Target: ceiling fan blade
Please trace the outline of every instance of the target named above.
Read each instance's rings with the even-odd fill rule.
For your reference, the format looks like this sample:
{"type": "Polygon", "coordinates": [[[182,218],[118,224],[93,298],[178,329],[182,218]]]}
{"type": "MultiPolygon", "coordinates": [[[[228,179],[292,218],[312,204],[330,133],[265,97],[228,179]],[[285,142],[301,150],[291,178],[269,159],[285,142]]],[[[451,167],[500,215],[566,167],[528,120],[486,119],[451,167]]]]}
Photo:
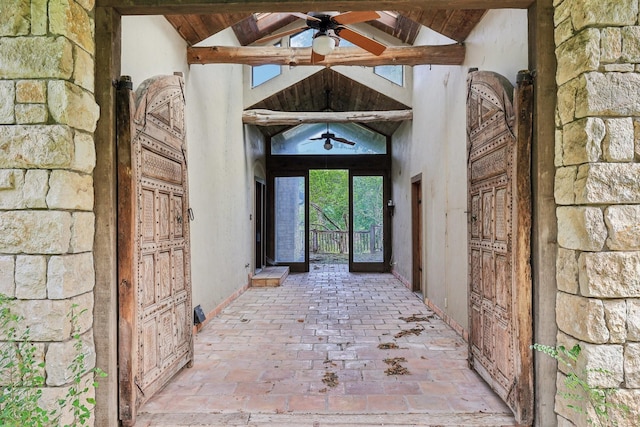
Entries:
{"type": "Polygon", "coordinates": [[[280,39],[280,38],[297,33],[304,29],[308,28],[306,23],[301,23],[297,26],[289,30],[274,34],[269,35],[262,38],[256,41],[255,43],[262,43],[280,39]]]}
{"type": "Polygon", "coordinates": [[[335,141],[343,143],[349,145],[353,146],[357,144],[356,143],[340,137],[331,137],[331,139],[335,140],[335,141]]]}
{"type": "Polygon", "coordinates": [[[312,141],[317,140],[323,140],[327,138],[324,137],[319,137],[315,138],[310,138],[308,139],[312,141]]]}
{"type": "Polygon", "coordinates": [[[316,21],[320,21],[322,20],[318,18],[304,13],[294,12],[290,12],[289,14],[300,18],[306,21],[307,20],[316,21]]]}
{"type": "Polygon", "coordinates": [[[374,40],[357,32],[345,27],[341,27],[335,30],[335,31],[338,36],[345,39],[377,56],[381,55],[386,49],[385,45],[374,40]]]}
{"type": "Polygon", "coordinates": [[[332,17],[332,20],[338,24],[345,25],[363,22],[375,20],[381,17],[377,12],[373,11],[355,11],[353,12],[346,12],[332,17]]]}
{"type": "Polygon", "coordinates": [[[326,56],[322,55],[321,55],[312,50],[311,53],[311,63],[314,64],[318,63],[324,60],[326,56]]]}

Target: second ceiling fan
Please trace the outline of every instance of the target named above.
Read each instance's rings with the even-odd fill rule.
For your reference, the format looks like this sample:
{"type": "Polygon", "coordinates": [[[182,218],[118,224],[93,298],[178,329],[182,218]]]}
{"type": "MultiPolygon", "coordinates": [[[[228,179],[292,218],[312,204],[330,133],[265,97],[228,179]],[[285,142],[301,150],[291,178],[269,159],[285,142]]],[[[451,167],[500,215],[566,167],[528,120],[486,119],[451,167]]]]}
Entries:
{"type": "Polygon", "coordinates": [[[346,25],[359,23],[378,19],[381,16],[375,11],[335,13],[327,12],[311,13],[307,14],[299,13],[290,13],[305,20],[305,24],[290,30],[268,36],[257,41],[264,42],[278,39],[282,37],[300,32],[303,28],[309,28],[317,30],[313,38],[311,63],[316,63],[322,61],[325,55],[329,54],[339,43],[340,38],[344,39],[377,56],[381,55],[387,47],[385,45],[346,26],[346,25]]]}

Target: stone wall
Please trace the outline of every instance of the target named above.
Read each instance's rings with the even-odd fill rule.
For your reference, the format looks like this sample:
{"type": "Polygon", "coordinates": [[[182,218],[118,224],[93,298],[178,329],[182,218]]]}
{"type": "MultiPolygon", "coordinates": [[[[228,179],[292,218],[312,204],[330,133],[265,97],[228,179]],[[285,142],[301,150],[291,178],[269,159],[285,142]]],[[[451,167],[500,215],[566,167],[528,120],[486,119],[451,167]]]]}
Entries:
{"type": "MultiPolygon", "coordinates": [[[[558,291],[556,305],[559,344],[570,346],[578,342],[582,348],[578,369],[607,369],[609,374],[590,373],[587,378],[591,386],[620,388],[614,399],[632,408],[627,420],[618,419],[620,425],[636,425],[640,409],[640,25],[638,0],[555,0],[555,36],[557,63],[558,105],[557,110],[555,199],[557,204],[558,234],[557,277],[558,291]]],[[[556,399],[559,426],[586,425],[586,417],[576,415],[560,397],[556,399]]],[[[562,390],[564,377],[560,371],[557,386],[562,390]]]]}
{"type": "Polygon", "coordinates": [[[0,292],[14,298],[14,311],[25,317],[31,336],[43,350],[37,357],[45,363],[46,389],[44,395],[48,402],[58,396],[64,396],[72,380],[67,368],[74,354],[69,313],[81,313],[77,325],[82,338],[87,369],[95,364],[93,336],[93,290],[95,279],[93,256],[94,222],[94,193],[92,172],[96,162],[93,135],[100,111],[94,99],[94,0],[1,0],[0,7],[0,292]]]}

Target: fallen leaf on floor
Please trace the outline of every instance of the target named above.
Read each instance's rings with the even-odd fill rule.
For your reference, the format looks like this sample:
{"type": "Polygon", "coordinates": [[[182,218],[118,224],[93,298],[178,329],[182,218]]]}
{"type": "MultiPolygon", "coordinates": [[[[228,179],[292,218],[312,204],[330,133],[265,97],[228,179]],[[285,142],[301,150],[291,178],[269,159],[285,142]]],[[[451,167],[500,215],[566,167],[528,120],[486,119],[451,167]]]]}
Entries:
{"type": "Polygon", "coordinates": [[[406,368],[401,365],[394,365],[389,368],[385,370],[385,373],[390,376],[393,375],[409,375],[410,373],[407,368],[406,368]]]}
{"type": "Polygon", "coordinates": [[[245,323],[243,322],[247,322],[250,320],[248,319],[241,319],[241,322],[245,323]]]}
{"type": "Polygon", "coordinates": [[[323,383],[330,387],[335,387],[339,384],[338,379],[338,375],[333,372],[326,372],[323,379],[322,380],[323,383]]]}
{"type": "Polygon", "coordinates": [[[401,320],[403,320],[408,323],[413,322],[429,322],[429,319],[433,319],[435,315],[421,316],[417,314],[413,314],[412,316],[408,317],[400,317],[401,320]]]}
{"type": "Polygon", "coordinates": [[[391,365],[388,369],[385,370],[385,373],[390,376],[391,375],[409,375],[410,373],[407,368],[401,365],[402,362],[406,362],[406,359],[403,357],[399,357],[395,358],[390,358],[384,359],[384,363],[391,365]]]}
{"type": "Polygon", "coordinates": [[[337,366],[336,363],[335,363],[331,360],[329,359],[327,359],[323,361],[324,364],[328,364],[334,367],[337,366]]]}
{"type": "Polygon", "coordinates": [[[395,343],[390,342],[388,343],[382,343],[378,345],[378,348],[381,349],[397,349],[400,347],[395,343]]]}
{"type": "Polygon", "coordinates": [[[395,338],[400,338],[406,335],[408,335],[412,334],[418,336],[426,329],[423,326],[419,325],[416,327],[412,328],[408,330],[403,330],[399,332],[394,335],[395,338]]]}
{"type": "Polygon", "coordinates": [[[317,391],[320,393],[326,393],[328,391],[327,388],[323,388],[317,391]]]}
{"type": "Polygon", "coordinates": [[[297,320],[299,323],[303,323],[304,321],[304,319],[299,319],[297,320]]]}

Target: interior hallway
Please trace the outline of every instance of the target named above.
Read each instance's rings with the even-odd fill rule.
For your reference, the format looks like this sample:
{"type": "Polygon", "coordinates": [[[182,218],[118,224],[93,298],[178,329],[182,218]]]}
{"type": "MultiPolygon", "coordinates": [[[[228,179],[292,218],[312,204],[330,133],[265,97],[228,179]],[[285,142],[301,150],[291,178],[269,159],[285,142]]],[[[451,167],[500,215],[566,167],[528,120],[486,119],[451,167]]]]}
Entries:
{"type": "Polygon", "coordinates": [[[213,319],[195,337],[195,361],[193,367],[182,371],[161,391],[140,409],[136,426],[287,426],[386,425],[515,426],[510,410],[467,365],[467,343],[426,307],[418,296],[410,291],[390,274],[352,274],[347,271],[347,265],[311,265],[311,273],[290,274],[283,286],[276,288],[251,288],[213,319]]]}

